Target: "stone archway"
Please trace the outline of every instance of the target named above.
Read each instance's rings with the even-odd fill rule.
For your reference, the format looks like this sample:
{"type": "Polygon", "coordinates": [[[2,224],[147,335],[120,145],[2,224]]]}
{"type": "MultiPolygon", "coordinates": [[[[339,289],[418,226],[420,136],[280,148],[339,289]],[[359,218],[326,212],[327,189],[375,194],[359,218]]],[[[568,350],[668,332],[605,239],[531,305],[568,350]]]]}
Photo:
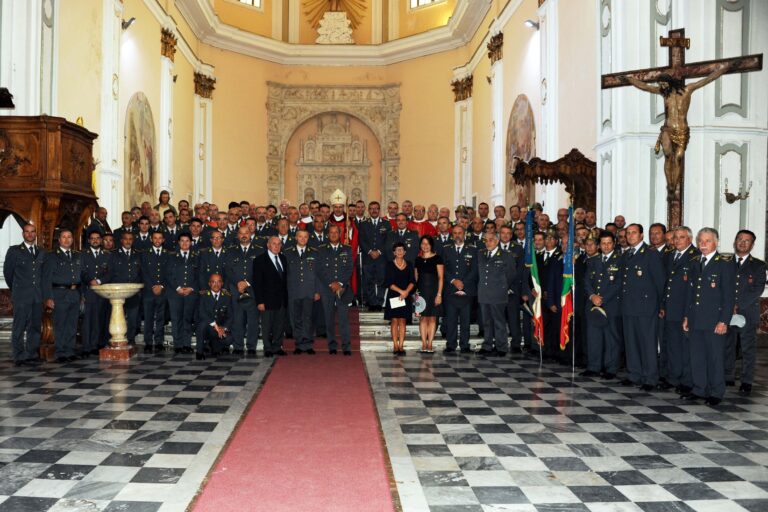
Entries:
{"type": "Polygon", "coordinates": [[[318,114],[331,111],[349,114],[358,118],[370,128],[377,137],[382,150],[381,173],[381,199],[385,202],[398,200],[399,183],[400,133],[399,127],[401,106],[398,83],[379,86],[352,86],[290,85],[268,82],[268,99],[267,103],[268,121],[267,187],[269,201],[275,205],[283,198],[285,191],[285,171],[284,167],[286,147],[294,131],[308,119],[318,114]]]}

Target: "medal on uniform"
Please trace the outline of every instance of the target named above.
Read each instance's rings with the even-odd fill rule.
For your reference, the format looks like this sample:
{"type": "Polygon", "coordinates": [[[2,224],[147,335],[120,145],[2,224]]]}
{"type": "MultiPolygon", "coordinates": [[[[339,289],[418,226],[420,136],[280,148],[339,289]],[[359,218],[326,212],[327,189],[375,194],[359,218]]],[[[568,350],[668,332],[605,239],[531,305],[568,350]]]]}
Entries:
{"type": "Polygon", "coordinates": [[[642,277],[642,270],[638,269],[637,271],[637,275],[638,277],[642,277]]]}
{"type": "Polygon", "coordinates": [[[748,284],[753,284],[753,276],[750,275],[748,278],[748,284]]]}
{"type": "Polygon", "coordinates": [[[716,288],[716,282],[714,281],[713,280],[710,284],[711,288],[716,288]]]}
{"type": "Polygon", "coordinates": [[[610,275],[609,278],[610,281],[613,281],[614,280],[614,276],[612,275],[610,275]]]}
{"type": "Polygon", "coordinates": [[[687,274],[683,274],[683,281],[686,282],[688,281],[688,276],[687,274]]]}

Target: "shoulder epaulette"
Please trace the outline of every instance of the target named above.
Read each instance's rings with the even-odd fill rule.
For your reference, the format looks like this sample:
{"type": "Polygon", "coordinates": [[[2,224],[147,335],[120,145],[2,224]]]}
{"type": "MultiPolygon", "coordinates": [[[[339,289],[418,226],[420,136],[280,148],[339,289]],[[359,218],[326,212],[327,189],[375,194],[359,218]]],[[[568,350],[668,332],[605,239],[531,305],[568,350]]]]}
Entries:
{"type": "Polygon", "coordinates": [[[690,259],[692,260],[690,261],[700,261],[702,255],[698,254],[690,259]]]}
{"type": "Polygon", "coordinates": [[[211,296],[212,293],[211,290],[207,290],[206,293],[207,296],[211,296]]]}
{"type": "Polygon", "coordinates": [[[729,254],[717,254],[719,255],[715,258],[717,259],[721,259],[724,261],[732,261],[733,259],[733,255],[729,254]]]}
{"type": "Polygon", "coordinates": [[[228,289],[222,288],[221,292],[219,292],[223,295],[225,295],[230,296],[231,294],[228,289]]]}

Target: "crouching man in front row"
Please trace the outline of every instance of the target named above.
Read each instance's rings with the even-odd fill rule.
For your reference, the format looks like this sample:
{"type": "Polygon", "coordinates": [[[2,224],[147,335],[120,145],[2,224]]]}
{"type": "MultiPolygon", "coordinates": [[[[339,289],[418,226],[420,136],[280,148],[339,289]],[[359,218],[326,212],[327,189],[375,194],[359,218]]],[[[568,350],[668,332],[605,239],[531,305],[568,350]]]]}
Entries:
{"type": "Polygon", "coordinates": [[[196,360],[204,360],[206,348],[210,351],[211,356],[215,357],[222,353],[228,353],[232,340],[231,330],[233,318],[232,313],[232,297],[228,290],[223,289],[223,277],[217,273],[213,273],[208,280],[209,290],[205,291],[200,299],[197,337],[196,360]]]}

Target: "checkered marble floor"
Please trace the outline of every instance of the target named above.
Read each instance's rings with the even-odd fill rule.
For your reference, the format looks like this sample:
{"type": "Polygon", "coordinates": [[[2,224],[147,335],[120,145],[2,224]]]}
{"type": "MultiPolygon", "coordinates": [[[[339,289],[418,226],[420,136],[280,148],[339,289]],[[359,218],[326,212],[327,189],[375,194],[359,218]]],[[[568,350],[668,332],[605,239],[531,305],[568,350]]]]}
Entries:
{"type": "Polygon", "coordinates": [[[47,364],[39,369],[15,368],[10,365],[5,341],[0,364],[0,512],[84,511],[125,512],[182,511],[186,509],[270,367],[272,361],[225,358],[195,362],[194,356],[169,355],[140,356],[128,364],[101,364],[94,359],[65,365],[47,364]]]}
{"type": "Polygon", "coordinates": [[[475,356],[423,356],[412,352],[404,358],[395,358],[389,353],[365,352],[365,358],[403,510],[443,512],[508,511],[701,511],[768,511],[768,392],[764,386],[757,386],[751,398],[740,398],[731,390],[721,406],[692,405],[678,399],[674,393],[649,393],[592,378],[571,378],[570,368],[554,366],[539,367],[538,361],[506,358],[481,359],[475,356]]]}

